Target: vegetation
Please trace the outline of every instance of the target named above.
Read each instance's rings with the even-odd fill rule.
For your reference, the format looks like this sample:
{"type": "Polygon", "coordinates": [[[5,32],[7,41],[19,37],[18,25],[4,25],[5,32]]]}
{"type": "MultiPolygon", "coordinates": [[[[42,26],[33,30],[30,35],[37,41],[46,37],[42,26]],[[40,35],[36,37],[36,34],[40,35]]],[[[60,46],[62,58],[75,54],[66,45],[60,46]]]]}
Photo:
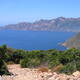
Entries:
{"type": "Polygon", "coordinates": [[[78,33],[74,36],[68,40],[63,43],[62,45],[67,47],[70,48],[75,48],[80,49],[80,32],[78,33]]]}
{"type": "Polygon", "coordinates": [[[5,62],[6,57],[7,47],[8,46],[4,45],[0,47],[0,75],[6,74],[6,75],[10,74],[7,68],[7,66],[5,62]]]}
{"type": "Polygon", "coordinates": [[[37,68],[43,66],[42,70],[41,68],[40,71],[44,71],[44,68],[46,71],[48,67],[49,68],[53,71],[59,72],[62,73],[71,74],[76,71],[78,71],[76,70],[80,71],[80,50],[78,49],[73,48],[63,51],[59,51],[54,49],[48,50],[36,50],[32,51],[18,50],[19,49],[15,50],[17,49],[8,48],[6,47],[8,46],[4,45],[0,47],[0,74],[9,74],[8,70],[6,66],[6,64],[10,64],[12,63],[19,64],[22,66],[20,67],[29,68],[37,68]],[[46,70],[45,68],[46,66],[46,70]]]}

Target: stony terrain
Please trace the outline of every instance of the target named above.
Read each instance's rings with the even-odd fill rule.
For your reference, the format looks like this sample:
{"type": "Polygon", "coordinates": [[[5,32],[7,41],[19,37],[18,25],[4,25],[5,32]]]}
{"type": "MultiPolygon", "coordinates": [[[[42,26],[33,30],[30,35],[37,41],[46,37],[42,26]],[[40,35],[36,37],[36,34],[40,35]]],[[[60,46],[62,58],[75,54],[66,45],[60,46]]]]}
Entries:
{"type": "MultiPolygon", "coordinates": [[[[35,69],[21,68],[20,69],[20,65],[9,65],[8,67],[10,72],[14,73],[13,74],[12,76],[2,76],[3,80],[76,80],[80,80],[80,72],[78,71],[75,72],[71,75],[60,74],[53,72],[52,74],[49,70],[49,72],[40,72],[39,70],[35,69]]],[[[1,78],[0,76],[0,80],[2,80],[1,78]]]]}

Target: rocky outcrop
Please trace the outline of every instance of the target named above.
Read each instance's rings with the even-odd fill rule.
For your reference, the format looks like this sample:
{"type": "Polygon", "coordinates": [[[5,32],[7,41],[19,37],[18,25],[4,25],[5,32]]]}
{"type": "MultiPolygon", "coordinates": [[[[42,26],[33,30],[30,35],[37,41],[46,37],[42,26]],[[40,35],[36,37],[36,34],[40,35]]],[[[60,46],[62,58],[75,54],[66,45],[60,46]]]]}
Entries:
{"type": "Polygon", "coordinates": [[[18,65],[10,65],[9,67],[9,71],[13,73],[15,75],[7,76],[2,76],[3,80],[80,80],[80,72],[78,71],[74,72],[72,75],[60,74],[59,74],[55,72],[51,73],[50,71],[46,72],[41,72],[36,69],[20,68],[20,66],[18,65]]]}
{"type": "Polygon", "coordinates": [[[68,40],[67,40],[63,43],[61,45],[66,47],[69,48],[75,48],[80,49],[80,32],[78,33],[74,36],[68,40]]]}

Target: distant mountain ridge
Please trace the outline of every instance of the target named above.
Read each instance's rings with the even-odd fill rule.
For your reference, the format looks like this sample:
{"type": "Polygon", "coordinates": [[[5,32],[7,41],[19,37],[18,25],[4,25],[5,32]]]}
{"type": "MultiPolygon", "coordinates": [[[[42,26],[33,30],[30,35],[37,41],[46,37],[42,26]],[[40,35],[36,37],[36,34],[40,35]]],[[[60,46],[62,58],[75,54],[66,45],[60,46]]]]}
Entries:
{"type": "Polygon", "coordinates": [[[69,18],[61,17],[57,17],[59,18],[48,20],[42,20],[44,19],[37,21],[36,21],[32,23],[24,22],[16,24],[12,24],[4,26],[5,27],[0,27],[1,31],[2,29],[7,30],[28,30],[41,31],[67,31],[71,32],[69,31],[74,32],[80,32],[80,18],[69,18]]]}

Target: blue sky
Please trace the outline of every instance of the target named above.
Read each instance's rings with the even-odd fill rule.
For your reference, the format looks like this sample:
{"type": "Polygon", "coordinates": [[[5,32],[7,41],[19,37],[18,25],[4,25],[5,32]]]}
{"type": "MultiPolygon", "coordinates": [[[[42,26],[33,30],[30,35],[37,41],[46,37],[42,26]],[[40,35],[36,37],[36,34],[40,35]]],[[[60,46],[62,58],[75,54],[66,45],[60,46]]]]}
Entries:
{"type": "Polygon", "coordinates": [[[31,22],[42,19],[50,19],[62,16],[67,17],[80,17],[80,0],[0,0],[0,25],[4,25],[14,23],[22,22],[26,21],[27,22],[31,22]]]}

